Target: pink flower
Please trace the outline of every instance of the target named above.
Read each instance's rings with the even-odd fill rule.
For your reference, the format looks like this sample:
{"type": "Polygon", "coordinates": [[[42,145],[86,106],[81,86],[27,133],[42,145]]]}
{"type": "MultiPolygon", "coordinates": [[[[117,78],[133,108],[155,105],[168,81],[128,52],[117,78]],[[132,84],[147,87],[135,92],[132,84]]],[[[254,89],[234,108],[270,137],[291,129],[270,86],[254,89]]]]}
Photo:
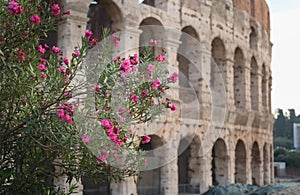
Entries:
{"type": "Polygon", "coordinates": [[[125,112],[125,108],[122,107],[118,109],[119,114],[120,113],[124,113],[125,112]]]}
{"type": "Polygon", "coordinates": [[[73,121],[70,115],[66,114],[65,117],[66,121],[67,119],[68,125],[70,125],[74,122],[73,121]]]}
{"type": "Polygon", "coordinates": [[[154,72],[155,68],[152,64],[150,64],[148,65],[148,69],[152,74],[154,72]]]}
{"type": "Polygon", "coordinates": [[[49,46],[46,44],[44,44],[44,48],[47,49],[49,49],[49,46]]]}
{"type": "Polygon", "coordinates": [[[46,65],[47,61],[46,59],[40,58],[39,57],[39,62],[45,65],[46,65]]]}
{"type": "Polygon", "coordinates": [[[139,100],[139,97],[135,94],[134,94],[130,96],[130,100],[131,98],[136,104],[139,100]]]}
{"type": "Polygon", "coordinates": [[[122,142],[122,138],[121,140],[120,138],[116,140],[115,143],[117,146],[121,146],[122,142]]]}
{"type": "Polygon", "coordinates": [[[72,53],[72,56],[76,57],[80,56],[80,51],[77,49],[73,51],[75,52],[72,53]]]}
{"type": "Polygon", "coordinates": [[[143,96],[147,97],[148,95],[147,90],[142,90],[142,96],[143,96]]]}
{"type": "Polygon", "coordinates": [[[20,60],[20,61],[24,61],[25,57],[25,52],[22,50],[16,50],[14,54],[14,56],[20,60]]]}
{"type": "Polygon", "coordinates": [[[151,137],[146,135],[147,136],[142,136],[142,144],[145,144],[150,142],[151,141],[151,137]]]}
{"type": "Polygon", "coordinates": [[[155,82],[152,83],[152,89],[157,89],[161,84],[161,83],[160,79],[157,78],[155,82]]]}
{"type": "Polygon", "coordinates": [[[52,15],[56,16],[60,14],[60,8],[58,4],[53,4],[51,7],[52,11],[52,15]]]}
{"type": "Polygon", "coordinates": [[[47,69],[47,67],[43,64],[39,64],[38,67],[39,70],[42,71],[46,71],[47,69]]]}
{"type": "Polygon", "coordinates": [[[100,87],[99,85],[95,85],[94,88],[95,91],[97,91],[101,88],[100,87]]]}
{"type": "Polygon", "coordinates": [[[44,79],[48,78],[46,77],[48,76],[44,73],[42,73],[40,77],[44,79]]]}
{"type": "Polygon", "coordinates": [[[98,162],[103,163],[105,161],[106,161],[108,154],[109,154],[108,151],[104,150],[101,156],[97,157],[96,158],[98,162]]]}
{"type": "Polygon", "coordinates": [[[134,54],[134,56],[130,57],[130,60],[131,64],[135,65],[139,63],[139,58],[137,54],[134,54]]]}
{"type": "Polygon", "coordinates": [[[61,51],[58,47],[54,46],[53,45],[52,50],[55,54],[56,53],[60,53],[60,51],[61,51]]]}
{"type": "Polygon", "coordinates": [[[62,118],[62,116],[63,118],[65,114],[63,109],[59,109],[56,113],[58,116],[62,118]]]}
{"type": "Polygon", "coordinates": [[[89,39],[93,33],[91,32],[93,31],[87,30],[85,32],[85,39],[89,39]]]}
{"type": "Polygon", "coordinates": [[[171,111],[176,111],[177,110],[177,106],[174,104],[172,104],[171,107],[171,111]]]}
{"type": "Polygon", "coordinates": [[[90,139],[88,135],[83,135],[82,138],[82,142],[85,143],[89,143],[90,141],[90,139]]]}
{"type": "Polygon", "coordinates": [[[173,83],[177,82],[178,78],[178,73],[174,72],[168,79],[168,81],[173,83]]]}
{"type": "Polygon", "coordinates": [[[41,21],[39,16],[36,14],[34,14],[34,15],[30,17],[30,23],[33,24],[40,24],[41,21]]]}
{"type": "Polygon", "coordinates": [[[69,61],[68,58],[65,57],[63,60],[66,65],[69,65],[69,61]]]}
{"type": "Polygon", "coordinates": [[[47,50],[43,48],[42,45],[40,45],[37,47],[39,52],[42,54],[44,54],[46,51],[47,50]]]}
{"type": "Polygon", "coordinates": [[[112,122],[107,119],[103,119],[101,122],[101,126],[107,128],[108,129],[112,128],[113,125],[112,122]]]}
{"type": "Polygon", "coordinates": [[[8,7],[10,14],[13,15],[21,14],[23,13],[22,6],[18,5],[20,4],[18,3],[13,0],[14,1],[9,2],[8,7]]]}
{"type": "Polygon", "coordinates": [[[130,63],[131,65],[130,60],[123,60],[121,64],[121,69],[123,73],[129,73],[131,69],[130,65],[130,63]]]}
{"type": "Polygon", "coordinates": [[[59,70],[62,74],[65,70],[66,69],[62,66],[61,67],[60,65],[59,70]]]}
{"type": "Polygon", "coordinates": [[[158,55],[157,60],[159,62],[163,62],[164,61],[166,57],[162,55],[158,55]]]}
{"type": "Polygon", "coordinates": [[[155,47],[157,45],[157,41],[152,39],[149,41],[149,43],[150,45],[155,47]]]}
{"type": "Polygon", "coordinates": [[[128,139],[128,137],[126,136],[123,137],[123,142],[126,142],[128,139]]]}
{"type": "Polygon", "coordinates": [[[70,10],[66,10],[68,11],[64,12],[65,15],[70,15],[71,11],[70,13],[70,10]]]}
{"type": "Polygon", "coordinates": [[[117,134],[113,133],[111,133],[110,132],[109,137],[111,140],[111,141],[115,141],[117,138],[117,134]]]}
{"type": "Polygon", "coordinates": [[[90,39],[89,44],[93,46],[97,44],[98,42],[98,40],[97,39],[93,37],[93,38],[90,39]]]}
{"type": "Polygon", "coordinates": [[[120,43],[120,41],[119,40],[115,40],[114,43],[115,47],[119,47],[120,43]]]}

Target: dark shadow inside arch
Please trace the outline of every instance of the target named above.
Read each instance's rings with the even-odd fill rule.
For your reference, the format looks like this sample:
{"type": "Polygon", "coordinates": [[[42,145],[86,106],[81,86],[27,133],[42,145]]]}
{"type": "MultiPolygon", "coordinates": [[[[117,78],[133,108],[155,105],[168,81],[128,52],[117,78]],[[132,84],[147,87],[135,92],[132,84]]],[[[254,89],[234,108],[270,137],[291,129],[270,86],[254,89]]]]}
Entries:
{"type": "Polygon", "coordinates": [[[95,0],[90,3],[89,10],[86,16],[90,19],[89,20],[87,24],[87,29],[91,30],[93,32],[93,36],[97,38],[98,40],[102,40],[103,38],[102,36],[104,28],[108,28],[112,33],[116,32],[122,29],[124,24],[123,20],[123,16],[121,11],[119,7],[111,0],[95,0]]]}
{"type": "Polygon", "coordinates": [[[246,175],[246,150],[244,142],[242,140],[238,140],[237,145],[236,143],[235,154],[235,183],[245,183],[247,182],[246,175]]]}
{"type": "MultiPolygon", "coordinates": [[[[161,188],[161,167],[149,170],[148,170],[141,172],[139,176],[138,175],[137,186],[137,190],[139,195],[152,195],[156,194],[158,195],[162,193],[161,188]]],[[[162,141],[158,136],[154,135],[150,135],[151,139],[152,140],[148,143],[142,144],[144,143],[140,143],[140,149],[145,151],[149,151],[148,156],[153,156],[153,158],[156,154],[153,150],[163,145],[162,141]]]]}
{"type": "Polygon", "coordinates": [[[253,147],[252,145],[251,156],[251,161],[252,177],[252,184],[255,185],[259,185],[260,183],[260,166],[261,162],[260,155],[259,147],[257,142],[254,142],[253,147]]]}
{"type": "Polygon", "coordinates": [[[235,104],[236,108],[243,108],[245,105],[245,64],[245,60],[244,55],[241,49],[240,48],[236,48],[234,56],[234,68],[233,66],[234,72],[234,96],[235,104]]]}
{"type": "Polygon", "coordinates": [[[212,150],[212,182],[214,186],[221,185],[225,185],[227,184],[228,176],[228,161],[227,148],[225,143],[224,140],[223,140],[219,138],[215,143],[212,150]]]}

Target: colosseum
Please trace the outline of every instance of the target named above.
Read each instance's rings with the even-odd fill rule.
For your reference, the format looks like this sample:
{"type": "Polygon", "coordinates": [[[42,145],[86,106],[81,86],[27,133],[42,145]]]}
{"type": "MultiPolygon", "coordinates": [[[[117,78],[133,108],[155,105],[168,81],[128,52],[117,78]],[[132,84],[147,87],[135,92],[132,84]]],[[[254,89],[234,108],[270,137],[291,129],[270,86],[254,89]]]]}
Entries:
{"type": "Polygon", "coordinates": [[[272,84],[271,65],[272,44],[270,40],[270,17],[268,5],[264,0],[145,0],[141,2],[137,0],[99,0],[95,1],[75,0],[62,0],[65,8],[71,10],[71,16],[64,15],[59,22],[57,33],[54,38],[58,45],[67,56],[71,55],[74,47],[80,45],[81,37],[87,28],[91,29],[100,39],[103,27],[108,27],[114,32],[123,31],[121,35],[121,47],[124,52],[128,48],[136,48],[136,53],[141,43],[152,38],[157,40],[162,46],[168,50],[168,64],[182,75],[178,83],[173,86],[175,95],[172,99],[178,103],[179,111],[174,115],[168,115],[156,121],[156,131],[148,132],[144,129],[139,130],[151,136],[151,142],[146,146],[140,146],[146,150],[154,150],[151,154],[159,160],[168,159],[154,168],[146,170],[137,178],[129,178],[120,183],[109,183],[93,184],[86,179],[82,179],[79,194],[94,195],[98,194],[129,195],[160,195],[199,194],[203,193],[213,186],[237,183],[254,184],[260,186],[274,182],[273,163],[273,118],[271,112],[271,88],[272,84]],[[212,123],[214,115],[222,115],[221,123],[212,123]],[[223,87],[223,95],[214,99],[214,88],[219,94],[223,87]],[[193,90],[194,96],[188,95],[193,90]],[[222,80],[215,79],[218,75],[222,80]],[[151,25],[156,27],[144,28],[151,25]],[[161,152],[158,148],[165,148],[161,152]],[[158,26],[160,30],[154,30],[158,26]]]}

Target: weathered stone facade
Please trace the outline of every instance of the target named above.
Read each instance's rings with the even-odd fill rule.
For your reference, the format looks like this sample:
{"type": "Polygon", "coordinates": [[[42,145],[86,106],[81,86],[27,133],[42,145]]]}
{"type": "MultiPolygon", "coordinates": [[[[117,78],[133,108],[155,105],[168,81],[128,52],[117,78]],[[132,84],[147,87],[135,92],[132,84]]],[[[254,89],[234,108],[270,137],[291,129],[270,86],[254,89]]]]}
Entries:
{"type": "MultiPolygon", "coordinates": [[[[183,82],[179,81],[178,99],[179,115],[166,116],[155,133],[141,130],[141,134],[149,134],[152,138],[151,145],[153,149],[165,145],[169,149],[162,154],[156,154],[171,160],[161,167],[145,172],[135,185],[132,177],[120,184],[108,184],[107,191],[114,195],[146,194],[151,191],[155,194],[174,195],[179,194],[204,193],[210,186],[237,183],[245,183],[261,185],[273,182],[273,138],[272,129],[273,119],[271,113],[271,88],[272,84],[271,65],[270,23],[268,6],[264,0],[145,0],[143,4],[136,0],[100,0],[92,5],[99,13],[95,12],[87,17],[90,1],[80,0],[62,0],[62,4],[72,12],[70,16],[65,15],[59,23],[58,36],[58,44],[66,55],[70,56],[75,46],[79,45],[87,25],[97,34],[101,33],[100,26],[110,27],[112,31],[125,30],[121,35],[121,49],[132,48],[138,48],[144,36],[143,25],[156,25],[164,27],[171,27],[194,37],[200,44],[195,46],[190,44],[178,33],[173,33],[166,28],[163,38],[155,37],[155,33],[150,34],[155,38],[162,41],[162,46],[172,51],[168,57],[168,63],[188,78],[192,86],[185,86],[183,82]],[[210,128],[212,104],[208,78],[212,76],[211,56],[219,67],[224,82],[225,92],[226,113],[222,126],[218,125],[210,128]],[[181,104],[181,102],[189,101],[184,89],[189,87],[193,88],[197,95],[200,108],[199,115],[194,118],[186,118],[182,113],[189,110],[193,113],[194,102],[181,104]],[[193,60],[200,62],[201,66],[211,68],[205,69],[191,65],[193,60]],[[188,59],[184,58],[175,52],[180,51],[194,51],[185,53],[188,59]],[[218,134],[210,137],[209,131],[214,131],[218,128],[218,134]],[[187,145],[187,148],[179,149],[183,145],[187,145]],[[179,156],[173,160],[172,156],[179,156]],[[187,141],[191,137],[191,143],[187,141]]],[[[86,185],[82,187],[83,194],[88,194],[86,185]]]]}

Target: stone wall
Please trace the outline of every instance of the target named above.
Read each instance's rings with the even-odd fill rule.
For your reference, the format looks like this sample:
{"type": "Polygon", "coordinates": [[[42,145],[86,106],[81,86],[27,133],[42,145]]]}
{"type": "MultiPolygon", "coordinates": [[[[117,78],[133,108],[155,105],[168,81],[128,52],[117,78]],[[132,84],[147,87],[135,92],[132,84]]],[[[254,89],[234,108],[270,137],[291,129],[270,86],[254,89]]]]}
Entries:
{"type": "MultiPolygon", "coordinates": [[[[142,178],[135,184],[132,177],[120,184],[109,184],[113,195],[143,194],[147,189],[149,183],[154,184],[150,190],[157,190],[159,194],[172,195],[183,193],[203,193],[212,185],[228,184],[237,182],[261,185],[273,182],[273,168],[272,164],[273,156],[273,118],[271,112],[271,99],[270,95],[272,85],[271,62],[271,44],[269,36],[269,12],[267,4],[261,0],[255,0],[254,18],[251,14],[251,0],[189,0],[156,0],[140,3],[136,0],[103,0],[98,3],[107,13],[112,22],[109,27],[115,32],[123,29],[120,51],[128,49],[137,52],[141,40],[154,38],[169,51],[168,63],[172,68],[183,73],[189,81],[188,86],[182,81],[173,86],[175,94],[172,98],[178,102],[179,110],[174,116],[168,113],[153,124],[154,133],[142,128],[137,132],[141,135],[147,134],[163,145],[155,148],[164,148],[163,153],[153,152],[161,161],[165,160],[161,167],[147,172],[148,178],[156,179],[156,182],[146,181],[147,177],[142,178]],[[163,33],[152,33],[152,37],[143,29],[143,25],[157,25],[163,27],[163,33]],[[216,101],[213,97],[219,90],[224,91],[225,97],[216,101]],[[222,118],[222,123],[214,123],[214,119],[218,119],[219,113],[222,118]],[[222,78],[222,82],[213,82],[216,76],[222,78]],[[185,39],[184,34],[190,35],[193,39],[185,39]],[[190,90],[197,95],[189,96],[190,90]],[[185,149],[180,147],[186,145],[185,149]]],[[[92,28],[107,24],[100,18],[86,18],[89,2],[80,0],[64,0],[63,4],[72,11],[70,16],[64,16],[59,23],[58,44],[67,55],[72,53],[74,47],[80,44],[80,35],[83,35],[87,22],[96,24],[92,28]]]]}

